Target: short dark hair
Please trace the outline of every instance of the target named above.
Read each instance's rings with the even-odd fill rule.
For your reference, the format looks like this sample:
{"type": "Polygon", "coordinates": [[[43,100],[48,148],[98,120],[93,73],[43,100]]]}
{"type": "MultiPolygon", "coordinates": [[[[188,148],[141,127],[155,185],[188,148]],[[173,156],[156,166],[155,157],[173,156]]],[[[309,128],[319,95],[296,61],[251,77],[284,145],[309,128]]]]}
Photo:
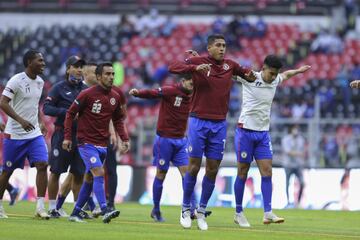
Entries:
{"type": "Polygon", "coordinates": [[[209,35],[207,39],[207,45],[210,45],[214,43],[216,41],[214,40],[221,39],[225,40],[225,39],[224,35],[220,34],[211,34],[213,35],[209,35]]]}
{"type": "Polygon", "coordinates": [[[281,60],[278,56],[274,55],[267,55],[265,59],[264,60],[264,64],[271,68],[279,69],[283,67],[281,60]]]}
{"type": "Polygon", "coordinates": [[[185,74],[181,74],[180,77],[183,79],[189,80],[192,79],[192,74],[190,73],[183,73],[185,74]]]}
{"type": "Polygon", "coordinates": [[[41,54],[40,52],[34,49],[29,49],[31,50],[26,51],[23,57],[23,63],[25,67],[28,67],[28,62],[34,59],[35,59],[37,54],[41,54]]]}
{"type": "Polygon", "coordinates": [[[111,67],[114,65],[110,62],[104,62],[99,64],[98,64],[95,71],[96,75],[102,75],[103,71],[103,68],[106,67],[111,67]]]}

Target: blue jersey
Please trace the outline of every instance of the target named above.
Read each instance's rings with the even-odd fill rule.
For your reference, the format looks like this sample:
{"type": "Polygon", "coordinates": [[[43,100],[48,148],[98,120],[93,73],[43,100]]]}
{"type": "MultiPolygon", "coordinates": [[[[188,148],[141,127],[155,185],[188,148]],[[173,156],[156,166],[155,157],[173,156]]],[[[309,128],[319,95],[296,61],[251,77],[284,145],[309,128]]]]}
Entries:
{"type": "Polygon", "coordinates": [[[67,81],[61,81],[63,82],[56,83],[51,89],[46,99],[43,107],[43,111],[45,115],[56,117],[56,121],[54,122],[55,126],[63,127],[66,114],[68,109],[79,94],[83,90],[87,88],[87,86],[81,82],[75,85],[71,84],[67,81]]]}

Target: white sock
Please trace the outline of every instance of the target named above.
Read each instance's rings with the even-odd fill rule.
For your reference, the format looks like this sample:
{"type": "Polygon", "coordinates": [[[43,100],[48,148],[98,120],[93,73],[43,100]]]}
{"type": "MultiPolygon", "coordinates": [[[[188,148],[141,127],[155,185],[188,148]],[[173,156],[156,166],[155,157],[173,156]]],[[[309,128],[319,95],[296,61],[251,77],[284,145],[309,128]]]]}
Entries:
{"type": "Polygon", "coordinates": [[[49,209],[50,211],[56,209],[56,200],[49,200],[49,209]]]}
{"type": "Polygon", "coordinates": [[[36,208],[39,209],[45,209],[44,201],[44,197],[37,197],[37,204],[36,208]]]}

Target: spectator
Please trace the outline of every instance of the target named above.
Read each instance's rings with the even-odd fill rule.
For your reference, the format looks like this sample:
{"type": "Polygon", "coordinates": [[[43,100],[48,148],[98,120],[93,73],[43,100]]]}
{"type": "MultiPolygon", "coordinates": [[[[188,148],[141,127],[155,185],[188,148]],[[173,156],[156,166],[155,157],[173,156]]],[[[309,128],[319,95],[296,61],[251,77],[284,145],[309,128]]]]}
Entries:
{"type": "Polygon", "coordinates": [[[283,137],[282,141],[283,159],[283,167],[285,168],[286,178],[286,192],[287,196],[288,206],[291,206],[290,202],[289,193],[289,188],[290,178],[293,173],[299,182],[299,189],[297,199],[295,200],[293,205],[296,207],[300,204],[301,199],[304,186],[304,183],[302,171],[304,166],[305,160],[305,141],[304,137],[299,134],[299,130],[298,126],[294,125],[294,126],[289,127],[287,135],[283,137]]]}

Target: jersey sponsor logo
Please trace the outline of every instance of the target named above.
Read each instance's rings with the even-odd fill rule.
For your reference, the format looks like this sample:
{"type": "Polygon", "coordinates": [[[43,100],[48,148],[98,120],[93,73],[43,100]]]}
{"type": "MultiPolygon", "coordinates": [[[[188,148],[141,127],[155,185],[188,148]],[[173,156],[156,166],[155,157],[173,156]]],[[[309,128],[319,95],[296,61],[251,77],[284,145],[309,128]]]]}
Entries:
{"type": "Polygon", "coordinates": [[[55,148],[53,151],[53,155],[56,157],[60,156],[59,155],[59,150],[55,148]]]}
{"type": "Polygon", "coordinates": [[[230,68],[228,64],[225,63],[223,66],[224,71],[225,70],[228,70],[230,68]]]}
{"type": "Polygon", "coordinates": [[[110,100],[110,104],[113,105],[117,104],[116,103],[116,102],[115,98],[111,98],[110,100]]]}
{"type": "Polygon", "coordinates": [[[180,97],[176,96],[174,104],[174,106],[179,107],[180,107],[181,103],[183,99],[184,98],[180,97]]]}
{"type": "Polygon", "coordinates": [[[241,158],[245,159],[247,156],[247,152],[243,151],[242,153],[241,151],[241,158]]]}
{"type": "Polygon", "coordinates": [[[66,92],[66,95],[69,95],[73,92],[66,92]]]}
{"type": "Polygon", "coordinates": [[[11,161],[7,161],[6,164],[7,167],[11,167],[12,166],[12,162],[11,161]]]}
{"type": "Polygon", "coordinates": [[[92,164],[96,163],[97,160],[96,157],[95,158],[94,156],[90,158],[90,161],[92,164]]]}
{"type": "Polygon", "coordinates": [[[165,164],[165,160],[164,159],[160,159],[159,161],[159,165],[163,166],[165,164]]]}

